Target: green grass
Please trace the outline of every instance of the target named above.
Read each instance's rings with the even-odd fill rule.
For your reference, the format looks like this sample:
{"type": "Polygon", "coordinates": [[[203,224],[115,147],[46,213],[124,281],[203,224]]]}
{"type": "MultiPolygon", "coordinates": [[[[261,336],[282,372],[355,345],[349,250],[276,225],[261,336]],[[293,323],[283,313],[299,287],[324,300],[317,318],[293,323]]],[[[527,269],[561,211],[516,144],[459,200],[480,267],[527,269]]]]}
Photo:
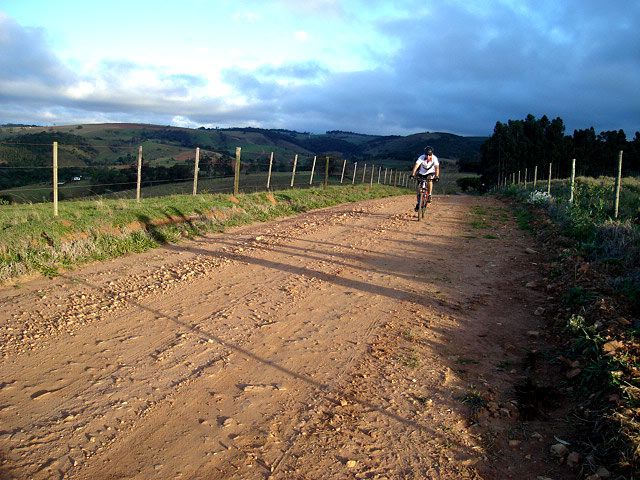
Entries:
{"type": "Polygon", "coordinates": [[[467,405],[472,411],[476,411],[486,406],[487,402],[479,391],[475,390],[471,390],[460,398],[461,403],[467,405]]]}
{"type": "MultiPolygon", "coordinates": [[[[472,229],[483,230],[494,228],[496,228],[496,223],[503,223],[509,219],[504,208],[500,207],[472,206],[470,210],[471,219],[470,222],[470,226],[472,229]]],[[[496,235],[486,234],[482,238],[493,239],[499,238],[496,235]]],[[[475,235],[469,238],[476,238],[475,235]]]]}
{"type": "Polygon", "coordinates": [[[226,194],[177,195],[142,199],[140,203],[131,200],[102,198],[93,200],[59,202],[59,217],[53,217],[52,203],[0,205],[0,282],[34,272],[53,277],[60,268],[70,268],[89,261],[108,259],[129,253],[142,252],[166,243],[176,243],[182,239],[243,224],[269,220],[338,204],[407,193],[405,189],[374,184],[372,188],[368,185],[330,186],[326,188],[290,189],[281,191],[240,194],[236,198],[226,194]]]}

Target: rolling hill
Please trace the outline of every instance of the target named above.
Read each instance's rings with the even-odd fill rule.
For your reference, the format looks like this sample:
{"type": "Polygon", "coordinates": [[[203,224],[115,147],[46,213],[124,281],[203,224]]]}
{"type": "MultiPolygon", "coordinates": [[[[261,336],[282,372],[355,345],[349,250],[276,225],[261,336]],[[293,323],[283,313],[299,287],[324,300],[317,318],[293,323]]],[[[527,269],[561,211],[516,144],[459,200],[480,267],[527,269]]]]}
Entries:
{"type": "Polygon", "coordinates": [[[52,154],[52,142],[58,142],[58,182],[65,186],[64,198],[73,198],[116,191],[133,188],[136,179],[138,148],[143,147],[142,176],[146,186],[186,181],[193,178],[196,147],[200,148],[199,170],[203,178],[216,178],[232,175],[236,147],[242,147],[242,173],[258,173],[268,171],[270,153],[274,154],[273,172],[290,172],[295,155],[300,156],[297,164],[300,171],[311,171],[313,155],[332,157],[332,175],[343,160],[393,169],[408,170],[426,145],[433,146],[437,154],[452,171],[458,171],[458,162],[463,165],[478,159],[481,144],[486,139],[479,137],[464,137],[446,133],[420,133],[407,136],[380,136],[341,131],[331,131],[321,134],[279,129],[237,128],[187,128],[142,124],[87,124],[47,127],[23,125],[7,125],[0,128],[0,195],[6,201],[45,201],[50,194],[52,154]]]}
{"type": "Polygon", "coordinates": [[[233,157],[236,147],[242,147],[244,153],[251,155],[274,153],[278,155],[328,155],[344,158],[351,161],[370,160],[378,164],[389,164],[410,161],[421,152],[425,145],[432,145],[440,157],[456,159],[477,155],[485,137],[464,137],[446,133],[420,133],[407,136],[378,136],[339,131],[330,131],[323,134],[316,134],[278,129],[240,128],[209,129],[202,127],[198,129],[140,124],[92,124],[46,127],[24,126],[11,126],[0,128],[0,163],[19,163],[23,165],[49,164],[50,143],[58,140],[65,165],[114,165],[128,163],[127,154],[141,145],[153,153],[154,158],[177,158],[182,152],[199,147],[203,150],[233,157]]]}

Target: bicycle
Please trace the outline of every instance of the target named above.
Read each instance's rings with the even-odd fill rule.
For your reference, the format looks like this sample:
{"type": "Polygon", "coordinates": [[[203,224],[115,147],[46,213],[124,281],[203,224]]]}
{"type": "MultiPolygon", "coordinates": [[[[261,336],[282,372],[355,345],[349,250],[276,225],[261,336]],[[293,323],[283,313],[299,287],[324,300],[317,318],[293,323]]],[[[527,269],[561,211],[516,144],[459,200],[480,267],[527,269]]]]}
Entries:
{"type": "Polygon", "coordinates": [[[433,180],[436,174],[429,174],[425,176],[420,176],[416,177],[416,192],[419,196],[419,202],[417,214],[417,219],[419,222],[421,218],[424,218],[426,211],[429,198],[428,197],[428,182],[433,180]]]}

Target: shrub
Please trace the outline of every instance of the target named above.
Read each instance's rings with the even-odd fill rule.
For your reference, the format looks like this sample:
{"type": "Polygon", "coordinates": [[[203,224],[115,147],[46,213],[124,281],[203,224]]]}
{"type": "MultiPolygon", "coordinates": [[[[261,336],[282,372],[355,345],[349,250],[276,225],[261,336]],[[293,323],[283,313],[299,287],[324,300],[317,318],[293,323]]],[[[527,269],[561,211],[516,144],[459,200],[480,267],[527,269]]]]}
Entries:
{"type": "Polygon", "coordinates": [[[467,192],[471,190],[474,190],[481,193],[484,189],[484,185],[482,181],[481,177],[463,177],[456,180],[456,184],[461,188],[462,192],[467,192]]]}
{"type": "Polygon", "coordinates": [[[625,264],[629,267],[640,267],[640,229],[629,221],[620,222],[608,220],[596,228],[596,243],[599,255],[605,258],[625,259],[625,264]]]}
{"type": "Polygon", "coordinates": [[[532,192],[531,192],[527,200],[531,204],[541,207],[547,207],[553,201],[553,197],[546,192],[537,190],[532,192]]]}

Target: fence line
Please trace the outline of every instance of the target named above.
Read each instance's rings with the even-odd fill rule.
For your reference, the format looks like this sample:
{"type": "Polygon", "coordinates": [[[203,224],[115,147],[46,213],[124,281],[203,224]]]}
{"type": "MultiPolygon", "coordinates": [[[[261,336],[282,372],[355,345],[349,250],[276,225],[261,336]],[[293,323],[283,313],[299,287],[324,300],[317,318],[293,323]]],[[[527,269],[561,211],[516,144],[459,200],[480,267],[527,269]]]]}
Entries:
{"type": "MultiPolygon", "coordinates": [[[[342,159],[342,169],[338,171],[338,162],[326,156],[324,180],[316,181],[317,156],[294,156],[293,161],[278,159],[277,169],[274,163],[274,152],[245,154],[240,146],[235,149],[235,158],[222,155],[196,147],[193,154],[181,155],[184,162],[160,158],[149,160],[145,157],[142,145],[138,146],[137,156],[119,157],[120,163],[114,165],[94,164],[60,166],[60,153],[68,154],[69,144],[60,145],[55,142],[47,144],[51,149],[51,162],[48,167],[42,164],[41,153],[33,154],[33,161],[39,165],[21,167],[0,166],[7,169],[15,168],[19,172],[15,178],[5,175],[6,185],[16,185],[0,192],[7,198],[22,202],[37,201],[53,202],[53,216],[58,216],[59,200],[91,198],[102,195],[124,198],[127,194],[140,203],[146,187],[162,186],[162,192],[155,192],[151,195],[165,195],[174,193],[195,195],[215,191],[232,191],[234,195],[240,193],[242,185],[244,191],[272,190],[275,180],[278,188],[284,188],[283,175],[289,166],[290,176],[287,183],[291,188],[302,182],[307,183],[305,175],[309,175],[308,185],[321,184],[326,188],[329,183],[343,184],[347,168],[347,159],[342,159]],[[261,173],[267,170],[268,161],[268,171],[265,183],[260,184],[261,173]],[[246,182],[240,178],[243,173],[255,173],[246,182]],[[51,176],[36,174],[51,169],[51,176]],[[233,177],[232,184],[222,185],[217,183],[229,181],[233,177]],[[43,184],[38,188],[29,188],[29,184],[34,185],[43,184]],[[36,169],[33,174],[29,174],[29,169],[36,169]],[[246,154],[248,160],[242,160],[246,154]]],[[[377,183],[396,186],[406,186],[405,176],[401,171],[385,169],[384,180],[382,176],[382,165],[378,165],[377,183]]],[[[359,183],[368,183],[371,187],[375,181],[376,164],[362,165],[362,176],[358,177],[359,183]]],[[[358,162],[354,162],[352,180],[353,185],[359,172],[358,162]]],[[[127,151],[132,152],[134,147],[128,146],[127,151]]]]}
{"type": "MultiPolygon", "coordinates": [[[[616,173],[614,180],[614,191],[612,200],[613,206],[613,218],[619,218],[620,195],[622,188],[622,166],[623,150],[618,151],[618,159],[616,173]]],[[[576,190],[576,169],[577,159],[572,157],[571,162],[570,175],[568,179],[568,202],[571,206],[576,200],[575,192],[576,190]]],[[[516,171],[511,172],[511,186],[518,186],[523,185],[524,189],[528,189],[527,182],[527,168],[525,168],[524,182],[521,182],[521,171],[517,170],[517,182],[516,180],[516,171]]],[[[553,168],[553,162],[548,163],[547,186],[546,191],[547,195],[551,196],[551,184],[553,168]]],[[[536,191],[538,176],[538,168],[537,164],[534,168],[533,190],[536,191]]],[[[508,174],[505,174],[505,182],[498,181],[497,188],[508,187],[506,180],[508,174]]]]}

